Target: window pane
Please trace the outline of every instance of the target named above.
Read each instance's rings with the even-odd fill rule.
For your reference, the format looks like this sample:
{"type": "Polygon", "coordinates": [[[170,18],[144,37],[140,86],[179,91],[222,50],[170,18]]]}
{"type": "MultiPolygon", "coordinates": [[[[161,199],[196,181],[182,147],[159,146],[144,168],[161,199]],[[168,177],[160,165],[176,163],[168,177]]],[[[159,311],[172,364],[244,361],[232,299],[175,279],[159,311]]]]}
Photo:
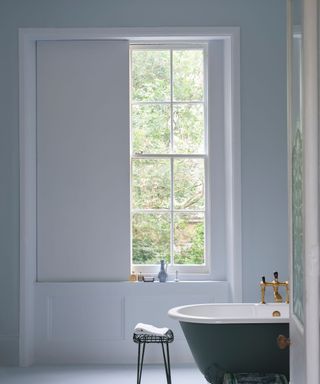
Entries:
{"type": "Polygon", "coordinates": [[[191,213],[189,214],[174,214],[174,264],[204,264],[204,213],[191,213]]]}
{"type": "Polygon", "coordinates": [[[144,209],[168,209],[170,206],[170,160],[166,159],[133,159],[132,164],[132,204],[133,208],[144,209]]]}
{"type": "Polygon", "coordinates": [[[204,199],[205,195],[204,168],[204,159],[174,159],[174,210],[182,209],[185,210],[189,209],[194,210],[201,210],[205,208],[205,203],[204,199]]]}
{"type": "Polygon", "coordinates": [[[131,110],[132,138],[133,153],[169,153],[170,145],[170,105],[133,105],[131,110]]]}
{"type": "Polygon", "coordinates": [[[173,93],[175,101],[202,101],[204,96],[203,85],[203,50],[177,50],[173,52],[173,93]]]}
{"type": "Polygon", "coordinates": [[[147,49],[132,49],[131,64],[131,124],[132,166],[131,173],[132,261],[133,265],[159,265],[161,259],[179,265],[205,265],[205,158],[191,155],[205,155],[205,118],[204,49],[199,45],[190,44],[187,49],[173,48],[169,44],[162,46],[143,46],[147,49]]]}
{"type": "Polygon", "coordinates": [[[170,50],[132,50],[132,101],[170,101],[170,50]]]}
{"type": "Polygon", "coordinates": [[[160,264],[160,260],[163,259],[169,262],[170,258],[170,223],[169,214],[134,213],[132,219],[132,254],[133,264],[160,264]]]}
{"type": "Polygon", "coordinates": [[[202,104],[194,104],[190,105],[175,105],[173,108],[173,143],[174,153],[183,153],[192,154],[204,153],[204,113],[202,104]]]}

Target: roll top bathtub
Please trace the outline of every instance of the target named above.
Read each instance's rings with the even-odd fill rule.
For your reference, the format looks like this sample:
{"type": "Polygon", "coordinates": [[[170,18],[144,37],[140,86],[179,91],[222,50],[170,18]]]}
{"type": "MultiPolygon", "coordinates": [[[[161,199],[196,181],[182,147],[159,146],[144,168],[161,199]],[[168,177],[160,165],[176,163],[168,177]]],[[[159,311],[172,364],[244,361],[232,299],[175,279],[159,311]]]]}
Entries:
{"type": "Polygon", "coordinates": [[[289,304],[266,304],[228,303],[200,304],[183,306],[170,309],[168,314],[179,321],[195,361],[208,382],[214,384],[222,384],[224,373],[252,372],[285,374],[289,380],[289,349],[279,349],[277,339],[280,334],[289,337],[289,304]]]}

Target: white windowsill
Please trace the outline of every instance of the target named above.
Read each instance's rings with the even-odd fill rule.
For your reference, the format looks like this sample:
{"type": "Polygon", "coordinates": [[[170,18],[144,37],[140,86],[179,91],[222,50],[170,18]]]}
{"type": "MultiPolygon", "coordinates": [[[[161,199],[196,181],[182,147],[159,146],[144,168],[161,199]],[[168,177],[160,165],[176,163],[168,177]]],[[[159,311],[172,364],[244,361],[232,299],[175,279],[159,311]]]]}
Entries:
{"type": "Polygon", "coordinates": [[[154,285],[160,285],[164,286],[167,284],[183,285],[186,284],[229,284],[228,281],[223,280],[217,281],[219,280],[182,280],[176,281],[172,280],[168,280],[164,283],[160,283],[157,279],[153,282],[143,282],[137,281],[133,282],[129,281],[88,281],[82,280],[84,281],[77,281],[68,280],[64,281],[39,281],[35,282],[35,285],[56,284],[61,284],[80,285],[90,285],[88,284],[97,285],[121,285],[125,284],[134,285],[140,285],[138,286],[147,285],[147,286],[154,285]]]}

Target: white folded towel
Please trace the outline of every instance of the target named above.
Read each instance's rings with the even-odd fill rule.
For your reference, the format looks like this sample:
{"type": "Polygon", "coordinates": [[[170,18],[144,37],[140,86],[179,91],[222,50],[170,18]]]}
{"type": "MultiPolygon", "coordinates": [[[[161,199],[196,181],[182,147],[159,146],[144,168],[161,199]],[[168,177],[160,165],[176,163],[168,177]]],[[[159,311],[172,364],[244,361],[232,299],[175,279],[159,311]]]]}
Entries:
{"type": "Polygon", "coordinates": [[[168,328],[158,328],[149,324],[139,323],[135,326],[134,331],[136,333],[144,333],[152,335],[160,336],[164,336],[169,330],[168,328]]]}

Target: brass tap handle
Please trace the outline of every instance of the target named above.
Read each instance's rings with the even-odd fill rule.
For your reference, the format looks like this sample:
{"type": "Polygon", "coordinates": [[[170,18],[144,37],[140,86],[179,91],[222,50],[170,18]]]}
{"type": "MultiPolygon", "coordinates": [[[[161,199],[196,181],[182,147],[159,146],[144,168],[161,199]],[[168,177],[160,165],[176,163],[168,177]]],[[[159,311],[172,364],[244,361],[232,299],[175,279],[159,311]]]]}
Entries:
{"type": "Polygon", "coordinates": [[[289,301],[289,285],[288,281],[282,282],[281,283],[278,279],[279,275],[277,271],[275,271],[273,275],[274,275],[274,280],[270,282],[266,281],[265,276],[262,276],[260,284],[261,294],[261,303],[265,305],[265,291],[266,287],[272,287],[274,292],[274,300],[277,304],[282,302],[282,297],[279,292],[279,287],[285,287],[286,291],[286,297],[285,301],[288,305],[289,301]]]}
{"type": "Polygon", "coordinates": [[[290,343],[290,339],[285,336],[281,334],[279,336],[278,334],[277,340],[277,344],[279,348],[279,349],[283,350],[290,346],[291,342],[290,343]]]}
{"type": "Polygon", "coordinates": [[[266,282],[265,280],[265,276],[262,276],[261,283],[260,281],[261,297],[261,304],[266,304],[265,301],[265,286],[266,282]]]}
{"type": "Polygon", "coordinates": [[[286,296],[286,301],[285,299],[286,304],[289,304],[289,285],[288,281],[285,282],[286,296]]]}

